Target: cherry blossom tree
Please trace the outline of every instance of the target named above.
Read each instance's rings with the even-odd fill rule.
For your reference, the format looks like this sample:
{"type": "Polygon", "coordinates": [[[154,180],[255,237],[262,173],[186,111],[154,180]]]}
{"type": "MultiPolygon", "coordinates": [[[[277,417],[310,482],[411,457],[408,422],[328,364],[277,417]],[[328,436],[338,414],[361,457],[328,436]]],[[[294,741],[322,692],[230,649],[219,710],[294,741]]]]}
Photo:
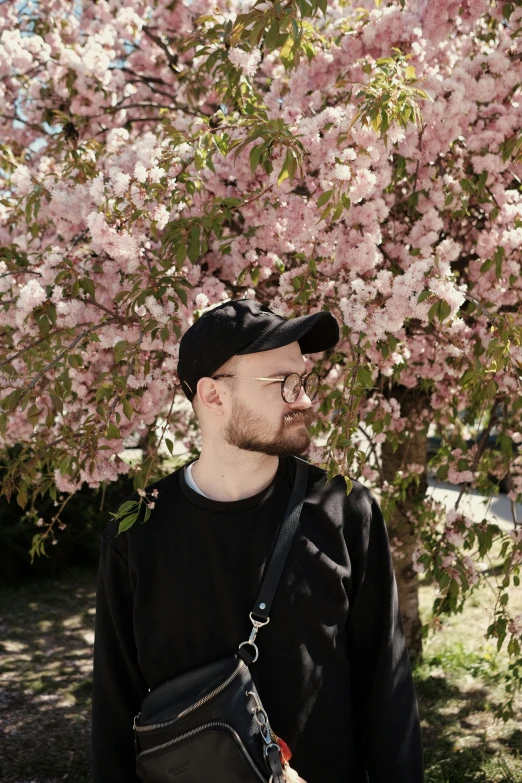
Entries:
{"type": "Polygon", "coordinates": [[[422,632],[418,611],[418,572],[423,571],[440,586],[433,616],[460,610],[465,597],[481,583],[477,562],[498,546],[503,562],[494,616],[487,632],[513,656],[503,716],[509,716],[520,672],[522,617],[510,614],[508,587],[521,584],[522,530],[514,504],[522,499],[521,293],[522,1],[379,0],[265,0],[254,3],[199,0],[100,0],[88,3],[63,0],[0,3],[1,170],[0,229],[0,442],[7,455],[1,490],[35,518],[33,557],[59,541],[60,510],[84,481],[94,488],[130,471],[139,495],[116,511],[122,531],[153,514],[154,496],[145,490],[161,468],[160,449],[182,438],[189,458],[200,448],[194,412],[184,401],[175,373],[180,336],[206,308],[231,297],[254,296],[287,318],[328,308],[342,324],[342,338],[335,351],[306,358],[323,379],[309,459],[350,483],[357,477],[378,491],[389,527],[406,635],[412,657],[420,656],[422,632]],[[491,473],[507,477],[514,527],[509,535],[483,520],[469,520],[458,509],[468,485],[492,495],[491,473]],[[430,465],[440,479],[462,486],[458,502],[450,513],[427,495],[426,440],[431,427],[442,443],[430,465]],[[136,434],[142,438],[143,460],[132,466],[120,456],[127,441],[136,434]],[[39,521],[35,502],[48,492],[57,501],[54,518],[39,521]],[[499,452],[484,448],[491,431],[498,433],[499,452]],[[481,437],[470,445],[464,426],[480,429],[481,437]]]}

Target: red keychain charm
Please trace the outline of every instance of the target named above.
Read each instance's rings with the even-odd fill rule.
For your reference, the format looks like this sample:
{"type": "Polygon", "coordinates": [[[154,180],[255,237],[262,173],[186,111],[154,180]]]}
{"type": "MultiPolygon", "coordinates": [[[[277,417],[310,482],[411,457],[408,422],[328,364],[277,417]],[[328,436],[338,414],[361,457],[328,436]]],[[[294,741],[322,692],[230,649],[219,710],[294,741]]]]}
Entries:
{"type": "Polygon", "coordinates": [[[276,735],[275,736],[275,740],[281,749],[281,753],[282,757],[285,762],[289,762],[292,756],[292,753],[286,742],[276,735]]]}
{"type": "Polygon", "coordinates": [[[283,763],[283,772],[286,783],[307,783],[298,774],[297,772],[290,767],[289,762],[292,757],[292,752],[286,742],[274,733],[273,734],[273,739],[279,746],[283,763]]]}

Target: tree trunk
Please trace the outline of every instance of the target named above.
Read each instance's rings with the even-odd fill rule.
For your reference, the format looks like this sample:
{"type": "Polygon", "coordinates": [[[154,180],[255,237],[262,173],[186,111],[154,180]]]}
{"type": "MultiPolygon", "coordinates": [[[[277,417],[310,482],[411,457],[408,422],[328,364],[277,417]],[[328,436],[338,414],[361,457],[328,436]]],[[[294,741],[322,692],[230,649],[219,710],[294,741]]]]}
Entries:
{"type": "Polygon", "coordinates": [[[422,641],[418,599],[418,574],[413,568],[412,555],[417,542],[417,536],[413,524],[406,516],[411,500],[425,497],[427,488],[426,465],[426,448],[427,436],[420,431],[420,419],[416,430],[416,420],[421,411],[422,400],[417,390],[413,390],[395,387],[390,394],[400,402],[401,416],[407,418],[410,435],[406,442],[400,445],[393,452],[391,443],[383,442],[381,448],[382,478],[390,483],[395,479],[397,471],[404,470],[408,464],[420,464],[424,466],[424,471],[419,477],[419,488],[414,482],[409,485],[404,501],[396,505],[392,514],[386,519],[390,541],[398,591],[399,602],[407,646],[411,661],[418,664],[422,659],[422,641]]]}

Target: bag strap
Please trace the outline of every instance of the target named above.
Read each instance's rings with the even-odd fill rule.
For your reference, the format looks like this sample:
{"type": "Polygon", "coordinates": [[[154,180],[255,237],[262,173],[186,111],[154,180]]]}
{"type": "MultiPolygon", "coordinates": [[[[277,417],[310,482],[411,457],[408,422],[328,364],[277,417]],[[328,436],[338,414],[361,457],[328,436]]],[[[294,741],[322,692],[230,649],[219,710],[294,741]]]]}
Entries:
{"type": "Polygon", "coordinates": [[[295,456],[296,472],[292,492],[280,530],[253,610],[250,614],[253,628],[248,641],[239,644],[239,656],[249,665],[257,660],[258,652],[255,640],[259,628],[267,624],[271,620],[269,616],[275,594],[298,526],[306,492],[308,471],[307,462],[295,456]],[[255,650],[254,658],[244,647],[248,645],[255,650]]]}

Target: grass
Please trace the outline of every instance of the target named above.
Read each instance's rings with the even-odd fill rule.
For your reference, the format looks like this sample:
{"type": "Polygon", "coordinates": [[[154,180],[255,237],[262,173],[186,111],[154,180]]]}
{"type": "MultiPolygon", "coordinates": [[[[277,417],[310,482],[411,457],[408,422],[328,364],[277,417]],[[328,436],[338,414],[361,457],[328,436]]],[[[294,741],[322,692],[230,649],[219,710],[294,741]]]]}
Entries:
{"type": "MultiPolygon", "coordinates": [[[[422,725],[425,759],[426,783],[520,783],[522,776],[522,696],[517,697],[515,718],[504,723],[494,718],[494,707],[503,697],[502,673],[507,664],[507,655],[503,650],[498,654],[492,640],[486,640],[484,635],[495,600],[494,593],[485,585],[471,595],[463,613],[446,618],[441,630],[429,636],[424,645],[424,662],[414,672],[422,725]]],[[[420,592],[420,608],[423,622],[428,620],[434,596],[432,587],[422,586],[420,592]]],[[[511,591],[510,602],[515,614],[522,611],[522,591],[511,591]]]]}
{"type": "MultiPolygon", "coordinates": [[[[4,783],[90,783],[90,705],[96,574],[91,570],[68,571],[60,577],[0,590],[0,733],[0,780],[4,783]]],[[[494,720],[493,707],[502,696],[501,675],[507,659],[483,638],[493,594],[483,587],[471,596],[464,613],[447,619],[442,629],[425,641],[424,662],[414,672],[422,724],[425,751],[426,783],[519,783],[522,779],[522,698],[518,699],[516,719],[505,723],[494,720]]],[[[428,618],[434,595],[432,587],[423,585],[420,592],[421,612],[424,621],[428,618]]],[[[522,591],[510,598],[522,610],[522,591]]]]}

